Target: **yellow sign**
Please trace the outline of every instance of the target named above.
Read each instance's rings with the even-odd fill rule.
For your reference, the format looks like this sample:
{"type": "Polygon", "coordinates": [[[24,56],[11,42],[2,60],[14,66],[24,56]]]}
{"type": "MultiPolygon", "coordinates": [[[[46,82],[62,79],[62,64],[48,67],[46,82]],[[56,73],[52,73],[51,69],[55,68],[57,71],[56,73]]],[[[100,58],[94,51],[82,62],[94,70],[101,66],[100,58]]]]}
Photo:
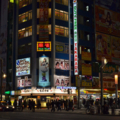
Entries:
{"type": "Polygon", "coordinates": [[[82,51],[81,58],[82,56],[82,60],[86,60],[91,61],[91,53],[82,51]]]}
{"type": "Polygon", "coordinates": [[[82,63],[82,75],[87,75],[91,76],[92,74],[92,68],[91,64],[88,64],[82,63]]]}
{"type": "Polygon", "coordinates": [[[63,52],[64,50],[64,46],[60,45],[56,45],[56,51],[59,52],[63,52]]]}
{"type": "Polygon", "coordinates": [[[76,75],[75,78],[76,82],[75,80],[76,84],[77,87],[79,85],[80,87],[80,79],[79,75],[76,75]]]}
{"type": "Polygon", "coordinates": [[[92,87],[92,81],[90,81],[82,80],[82,87],[92,87]]]}

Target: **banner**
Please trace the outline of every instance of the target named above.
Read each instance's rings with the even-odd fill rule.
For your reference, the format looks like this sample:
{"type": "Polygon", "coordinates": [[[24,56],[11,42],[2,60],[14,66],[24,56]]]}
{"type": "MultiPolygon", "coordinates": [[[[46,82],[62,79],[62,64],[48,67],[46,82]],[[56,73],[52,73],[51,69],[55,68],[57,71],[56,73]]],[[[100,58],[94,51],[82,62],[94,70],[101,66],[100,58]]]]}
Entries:
{"type": "Polygon", "coordinates": [[[92,68],[91,64],[88,64],[82,63],[82,75],[90,75],[91,77],[92,73],[92,68]]]}
{"type": "MultiPolygon", "coordinates": [[[[0,58],[4,59],[3,60],[3,71],[6,75],[7,70],[6,72],[7,62],[7,23],[8,9],[8,0],[1,0],[1,9],[0,7],[1,11],[1,16],[0,20],[1,18],[0,22],[1,20],[0,26],[1,24],[0,29],[0,58]]],[[[2,87],[3,91],[2,90],[3,94],[5,92],[6,84],[5,86],[3,85],[2,87]]],[[[6,81],[6,79],[4,79],[3,82],[4,84],[6,81]]]]}
{"type": "Polygon", "coordinates": [[[86,60],[91,61],[91,53],[82,51],[81,58],[82,56],[82,60],[86,60]]]}
{"type": "Polygon", "coordinates": [[[116,58],[120,58],[120,38],[119,38],[112,36],[111,35],[112,46],[111,50],[112,48],[112,57],[116,58]]]}
{"type": "Polygon", "coordinates": [[[120,31],[120,18],[119,20],[120,13],[117,13],[101,7],[96,5],[95,7],[95,11],[96,25],[96,31],[102,32],[108,34],[116,36],[119,36],[120,38],[120,33],[119,35],[120,31]]]}
{"type": "Polygon", "coordinates": [[[82,75],[82,78],[81,85],[79,86],[84,87],[92,87],[92,76],[85,76],[83,77],[82,75]]]}
{"type": "Polygon", "coordinates": [[[50,86],[49,75],[49,57],[48,57],[42,56],[44,57],[40,57],[39,60],[39,79],[38,86],[45,87],[50,86]]]}
{"type": "Polygon", "coordinates": [[[40,0],[40,4],[39,5],[40,9],[39,14],[39,22],[40,26],[39,31],[39,40],[48,40],[49,38],[49,32],[48,28],[49,18],[49,10],[48,12],[49,4],[49,0],[40,0]]]}
{"type": "Polygon", "coordinates": [[[54,85],[57,86],[70,86],[70,84],[69,77],[64,76],[60,76],[54,75],[54,85]]]}
{"type": "Polygon", "coordinates": [[[69,61],[68,60],[60,59],[56,59],[55,62],[55,69],[68,70],[69,70],[69,61]]]}
{"type": "Polygon", "coordinates": [[[64,52],[64,45],[56,45],[56,52],[64,52]]]}
{"type": "Polygon", "coordinates": [[[110,36],[105,34],[99,33],[97,31],[96,36],[96,52],[97,60],[100,61],[102,60],[102,57],[105,57],[108,61],[109,62],[113,61],[111,59],[111,41],[110,36]]]}

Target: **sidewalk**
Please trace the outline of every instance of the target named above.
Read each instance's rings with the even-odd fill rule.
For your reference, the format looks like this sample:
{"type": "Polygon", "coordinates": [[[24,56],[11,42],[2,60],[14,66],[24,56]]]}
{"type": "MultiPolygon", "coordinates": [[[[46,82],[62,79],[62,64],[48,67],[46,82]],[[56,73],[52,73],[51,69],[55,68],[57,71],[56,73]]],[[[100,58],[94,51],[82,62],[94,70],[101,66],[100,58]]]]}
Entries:
{"type": "MultiPolygon", "coordinates": [[[[61,111],[57,111],[57,110],[56,108],[55,113],[69,114],[81,114],[85,115],[86,113],[86,108],[82,108],[80,109],[76,109],[73,111],[71,110],[67,111],[62,109],[61,111]]],[[[37,112],[40,113],[38,112],[43,113],[51,113],[51,107],[48,111],[48,109],[35,109],[35,112],[37,112]]],[[[115,111],[115,115],[119,116],[118,115],[120,116],[120,109],[116,109],[115,111]]],[[[112,112],[110,108],[109,110],[109,114],[100,114],[98,115],[103,115],[108,116],[112,115],[112,112]]],[[[24,109],[23,112],[32,112],[32,110],[26,109],[24,109]]],[[[99,114],[94,114],[97,115],[99,114]]],[[[52,113],[54,113],[53,111],[52,113]]],[[[88,115],[88,114],[87,113],[87,115],[88,115]]]]}
{"type": "MultiPolygon", "coordinates": [[[[79,114],[86,114],[85,110],[86,112],[86,109],[84,108],[80,108],[82,109],[76,109],[73,111],[71,110],[67,111],[62,109],[61,111],[57,111],[57,110],[56,108],[55,113],[71,113],[69,114],[73,113],[76,114],[74,113],[79,114]]],[[[47,113],[51,113],[51,107],[48,111],[48,109],[35,109],[35,112],[47,113]]],[[[25,109],[24,108],[23,112],[29,112],[33,110],[25,109]]]]}

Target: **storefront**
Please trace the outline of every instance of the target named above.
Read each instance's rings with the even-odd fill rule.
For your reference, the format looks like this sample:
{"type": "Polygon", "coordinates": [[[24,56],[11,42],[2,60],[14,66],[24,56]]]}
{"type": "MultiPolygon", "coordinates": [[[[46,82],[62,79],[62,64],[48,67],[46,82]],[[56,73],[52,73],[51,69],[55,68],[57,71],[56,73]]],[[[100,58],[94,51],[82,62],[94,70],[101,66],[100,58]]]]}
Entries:
{"type": "Polygon", "coordinates": [[[26,100],[27,103],[29,100],[34,100],[36,105],[38,101],[39,102],[41,103],[41,107],[46,107],[46,103],[49,101],[50,102],[53,100],[69,100],[67,99],[73,100],[73,97],[76,96],[76,87],[55,87],[57,88],[46,89],[48,88],[42,89],[35,89],[37,88],[31,89],[25,89],[21,90],[21,92],[20,96],[22,96],[22,101],[26,100]],[[68,91],[69,89],[69,93],[68,95],[68,91]]]}

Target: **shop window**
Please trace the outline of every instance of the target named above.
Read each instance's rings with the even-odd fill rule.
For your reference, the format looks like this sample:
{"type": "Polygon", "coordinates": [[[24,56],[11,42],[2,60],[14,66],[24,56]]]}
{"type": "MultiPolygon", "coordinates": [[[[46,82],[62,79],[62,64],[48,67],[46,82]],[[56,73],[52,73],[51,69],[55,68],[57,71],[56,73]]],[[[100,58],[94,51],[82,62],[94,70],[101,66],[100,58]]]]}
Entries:
{"type": "Polygon", "coordinates": [[[84,17],[80,15],[78,15],[78,23],[80,24],[84,24],[84,17]]]}
{"type": "Polygon", "coordinates": [[[32,26],[25,28],[18,31],[18,39],[19,39],[33,35],[32,34],[32,26]]]}
{"type": "Polygon", "coordinates": [[[25,13],[24,13],[20,15],[19,16],[19,23],[25,22],[31,19],[32,19],[32,11],[30,11],[25,13]]]}
{"type": "Polygon", "coordinates": [[[90,34],[87,32],[85,32],[85,40],[90,41],[90,34]]]}
{"type": "Polygon", "coordinates": [[[85,52],[91,52],[89,47],[81,46],[81,50],[85,52]]]}

